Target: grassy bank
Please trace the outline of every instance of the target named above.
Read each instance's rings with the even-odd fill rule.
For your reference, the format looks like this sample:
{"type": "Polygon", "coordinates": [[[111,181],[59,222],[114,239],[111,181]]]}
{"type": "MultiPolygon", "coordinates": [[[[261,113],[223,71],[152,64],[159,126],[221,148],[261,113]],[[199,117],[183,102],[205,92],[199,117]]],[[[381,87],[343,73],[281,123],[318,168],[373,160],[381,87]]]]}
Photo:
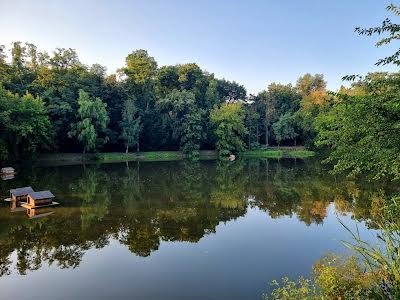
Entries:
{"type": "Polygon", "coordinates": [[[143,161],[171,161],[184,159],[184,155],[180,152],[176,151],[152,151],[150,152],[128,153],[98,153],[96,156],[98,161],[108,162],[113,161],[134,161],[138,160],[143,161]]]}
{"type": "MultiPolygon", "coordinates": [[[[114,162],[137,161],[176,161],[185,159],[185,155],[179,151],[152,151],[148,152],[129,153],[117,152],[111,152],[92,154],[94,153],[83,155],[79,153],[64,153],[46,154],[39,157],[37,161],[45,163],[63,163],[68,164],[81,163],[82,161],[91,162],[95,161],[102,162],[114,162]]],[[[313,156],[315,154],[313,151],[303,150],[298,150],[298,148],[286,148],[282,149],[268,149],[252,150],[243,152],[241,156],[245,159],[260,158],[305,158],[313,156]]],[[[213,150],[204,150],[200,152],[200,160],[209,160],[218,159],[218,153],[213,150]]]]}
{"type": "MultiPolygon", "coordinates": [[[[148,151],[150,152],[128,153],[129,154],[123,153],[98,153],[96,156],[98,161],[106,162],[125,161],[171,161],[182,160],[186,158],[186,157],[182,152],[178,151],[148,151]]],[[[211,151],[205,150],[200,152],[200,157],[199,155],[200,160],[218,159],[218,155],[216,151],[211,151]]]]}
{"type": "Polygon", "coordinates": [[[276,149],[264,149],[266,150],[260,149],[262,150],[256,150],[246,151],[243,153],[243,157],[246,158],[282,158],[286,157],[291,158],[304,158],[311,157],[315,155],[315,151],[303,150],[292,150],[284,149],[280,150],[276,149]]]}
{"type": "Polygon", "coordinates": [[[246,151],[241,155],[245,158],[279,158],[283,157],[283,151],[279,150],[248,150],[250,151],[246,151]]]}
{"type": "Polygon", "coordinates": [[[295,151],[290,151],[286,152],[286,154],[288,157],[299,158],[305,158],[315,156],[316,153],[314,151],[306,150],[293,150],[295,151]]]}

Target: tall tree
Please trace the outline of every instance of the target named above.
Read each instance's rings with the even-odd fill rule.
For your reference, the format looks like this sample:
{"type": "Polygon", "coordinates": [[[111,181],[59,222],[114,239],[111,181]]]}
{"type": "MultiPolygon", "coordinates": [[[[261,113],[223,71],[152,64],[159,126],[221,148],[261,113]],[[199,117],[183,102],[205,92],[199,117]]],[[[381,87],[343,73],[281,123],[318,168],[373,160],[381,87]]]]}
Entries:
{"type": "Polygon", "coordinates": [[[296,89],[290,84],[286,85],[275,83],[271,83],[266,91],[262,91],[256,98],[256,102],[259,102],[259,107],[262,106],[262,117],[265,133],[265,143],[267,147],[270,143],[272,130],[271,129],[272,124],[278,120],[280,116],[288,112],[293,112],[298,110],[300,101],[300,96],[296,89]]]}
{"type": "Polygon", "coordinates": [[[326,88],[326,83],[322,74],[318,74],[312,75],[310,73],[306,73],[306,74],[302,76],[297,80],[296,87],[297,89],[303,96],[308,95],[315,91],[321,90],[325,90],[326,88]]]}
{"type": "Polygon", "coordinates": [[[136,98],[133,96],[128,98],[125,102],[124,107],[122,113],[121,130],[122,134],[121,133],[121,138],[124,142],[126,149],[126,153],[128,153],[130,147],[136,146],[139,153],[139,138],[141,127],[141,123],[140,116],[138,116],[138,111],[135,104],[136,98]]]}
{"type": "Polygon", "coordinates": [[[148,55],[148,51],[140,49],[132,52],[126,58],[126,66],[122,69],[125,74],[136,84],[140,84],[141,85],[145,84],[154,79],[156,72],[157,68],[157,64],[154,58],[148,55]]]}
{"type": "Polygon", "coordinates": [[[248,130],[247,135],[247,148],[250,150],[255,143],[256,147],[260,146],[259,145],[259,122],[260,116],[258,112],[257,111],[257,104],[254,100],[254,96],[250,95],[248,99],[246,100],[245,105],[245,124],[248,130]]]}
{"type": "Polygon", "coordinates": [[[104,144],[107,141],[108,137],[100,135],[102,134],[108,125],[109,119],[106,109],[106,104],[99,98],[91,99],[88,94],[83,90],[79,90],[79,97],[77,101],[79,106],[78,113],[79,119],[78,123],[72,125],[71,131],[68,133],[72,137],[76,137],[83,145],[83,153],[92,150],[96,150],[99,146],[104,144]]]}
{"type": "Polygon", "coordinates": [[[296,136],[297,138],[298,134],[296,131],[296,124],[295,117],[292,113],[288,112],[279,117],[278,121],[273,124],[272,127],[274,132],[275,138],[278,144],[278,146],[280,146],[281,142],[285,140],[294,140],[294,141],[296,145],[296,136]]]}
{"type": "Polygon", "coordinates": [[[202,110],[196,106],[194,93],[186,90],[178,91],[180,90],[174,90],[168,94],[166,98],[159,100],[158,105],[161,111],[165,116],[166,125],[165,129],[171,128],[171,136],[179,146],[182,151],[192,157],[198,156],[201,140],[203,136],[202,125],[202,110]]]}
{"type": "Polygon", "coordinates": [[[243,137],[247,132],[244,122],[245,114],[241,103],[225,103],[218,107],[214,108],[211,112],[211,122],[213,123],[215,130],[215,134],[217,138],[216,147],[221,156],[227,156],[231,154],[237,154],[241,152],[245,149],[245,145],[243,141],[243,137]]]}
{"type": "Polygon", "coordinates": [[[271,97],[269,93],[265,91],[264,91],[259,94],[259,98],[260,100],[263,104],[263,117],[264,121],[265,137],[265,145],[269,147],[270,128],[275,119],[276,113],[276,98],[272,97],[271,97]]]}
{"type": "Polygon", "coordinates": [[[317,115],[326,108],[329,104],[332,97],[326,92],[326,83],[322,74],[318,74],[312,75],[308,73],[299,78],[297,81],[296,88],[301,95],[300,108],[296,114],[296,118],[301,126],[301,137],[304,144],[309,147],[315,146],[314,145],[316,134],[314,126],[314,122],[317,115]]]}
{"type": "Polygon", "coordinates": [[[127,77],[125,84],[125,90],[128,95],[135,95],[136,99],[136,106],[142,121],[143,128],[141,140],[143,141],[144,146],[155,148],[157,143],[160,139],[160,133],[158,129],[159,119],[156,113],[155,108],[156,93],[155,84],[157,68],[157,63],[153,57],[149,56],[148,52],[142,49],[131,52],[126,58],[126,64],[122,71],[127,77]]]}
{"type": "Polygon", "coordinates": [[[3,89],[0,84],[0,155],[4,159],[10,156],[14,159],[30,155],[40,149],[46,149],[50,143],[50,124],[45,107],[40,98],[36,98],[28,93],[21,97],[17,94],[13,94],[3,89]]]}

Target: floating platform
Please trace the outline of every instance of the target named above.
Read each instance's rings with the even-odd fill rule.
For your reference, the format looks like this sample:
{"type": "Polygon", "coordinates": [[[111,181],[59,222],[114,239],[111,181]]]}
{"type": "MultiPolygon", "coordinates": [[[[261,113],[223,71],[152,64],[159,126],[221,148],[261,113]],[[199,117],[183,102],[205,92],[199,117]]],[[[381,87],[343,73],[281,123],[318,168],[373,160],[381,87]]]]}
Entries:
{"type": "Polygon", "coordinates": [[[11,174],[1,174],[1,179],[4,181],[14,179],[15,177],[14,175],[15,173],[11,174]]]}
{"type": "Polygon", "coordinates": [[[21,204],[21,207],[23,207],[27,209],[38,209],[48,207],[59,205],[60,203],[53,201],[52,203],[44,205],[36,206],[32,206],[26,203],[21,204]]]}
{"type": "Polygon", "coordinates": [[[22,207],[15,207],[17,208],[12,208],[11,211],[13,213],[21,212],[25,212],[26,210],[26,208],[22,207]]]}
{"type": "Polygon", "coordinates": [[[36,214],[29,215],[28,213],[29,220],[30,219],[35,219],[39,218],[46,217],[53,214],[55,212],[53,211],[49,212],[48,212],[36,215],[36,214]]]}

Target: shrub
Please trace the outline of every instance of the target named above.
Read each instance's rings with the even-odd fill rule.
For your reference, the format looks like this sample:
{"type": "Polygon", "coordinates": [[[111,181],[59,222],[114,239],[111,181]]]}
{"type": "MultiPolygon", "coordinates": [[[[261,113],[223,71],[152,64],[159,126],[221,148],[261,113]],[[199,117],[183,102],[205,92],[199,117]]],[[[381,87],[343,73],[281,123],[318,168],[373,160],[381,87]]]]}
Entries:
{"type": "Polygon", "coordinates": [[[304,300],[302,299],[317,300],[322,299],[316,286],[314,281],[301,277],[296,281],[292,281],[285,277],[284,277],[281,284],[275,280],[270,284],[275,287],[270,295],[263,294],[263,299],[268,300],[268,299],[285,300],[304,300]]]}
{"type": "Polygon", "coordinates": [[[313,268],[314,278],[316,284],[320,290],[321,294],[327,299],[370,299],[373,295],[377,285],[375,273],[370,272],[365,272],[355,256],[349,257],[338,256],[331,254],[326,256],[316,263],[315,263],[313,268]]]}
{"type": "Polygon", "coordinates": [[[312,277],[308,279],[301,277],[295,281],[291,281],[285,276],[279,284],[275,279],[271,285],[275,287],[270,295],[263,294],[263,299],[284,300],[301,300],[305,299],[310,300],[327,300],[346,299],[351,300],[374,299],[381,299],[377,292],[377,277],[375,273],[363,270],[362,265],[358,262],[356,257],[351,257],[337,256],[330,253],[314,264],[312,277]]]}

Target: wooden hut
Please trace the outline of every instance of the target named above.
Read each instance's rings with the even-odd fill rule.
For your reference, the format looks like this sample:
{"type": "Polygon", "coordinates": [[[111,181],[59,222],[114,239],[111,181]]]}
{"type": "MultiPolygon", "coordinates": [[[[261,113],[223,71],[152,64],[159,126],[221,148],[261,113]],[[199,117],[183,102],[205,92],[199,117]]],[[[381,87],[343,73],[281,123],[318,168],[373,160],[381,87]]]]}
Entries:
{"type": "Polygon", "coordinates": [[[14,179],[15,175],[14,177],[14,173],[9,174],[7,173],[1,173],[1,178],[3,181],[8,180],[14,179]]]}
{"type": "Polygon", "coordinates": [[[29,194],[34,192],[34,190],[30,187],[24,187],[20,188],[12,189],[11,188],[10,193],[11,200],[21,202],[19,201],[26,202],[27,200],[28,193],[29,194]]]}
{"type": "Polygon", "coordinates": [[[55,197],[50,191],[42,191],[38,192],[33,192],[28,194],[27,200],[27,204],[31,207],[36,207],[52,205],[55,197]]]}
{"type": "Polygon", "coordinates": [[[15,172],[14,168],[10,167],[4,167],[3,169],[2,167],[0,173],[5,174],[14,174],[15,172]]]}

